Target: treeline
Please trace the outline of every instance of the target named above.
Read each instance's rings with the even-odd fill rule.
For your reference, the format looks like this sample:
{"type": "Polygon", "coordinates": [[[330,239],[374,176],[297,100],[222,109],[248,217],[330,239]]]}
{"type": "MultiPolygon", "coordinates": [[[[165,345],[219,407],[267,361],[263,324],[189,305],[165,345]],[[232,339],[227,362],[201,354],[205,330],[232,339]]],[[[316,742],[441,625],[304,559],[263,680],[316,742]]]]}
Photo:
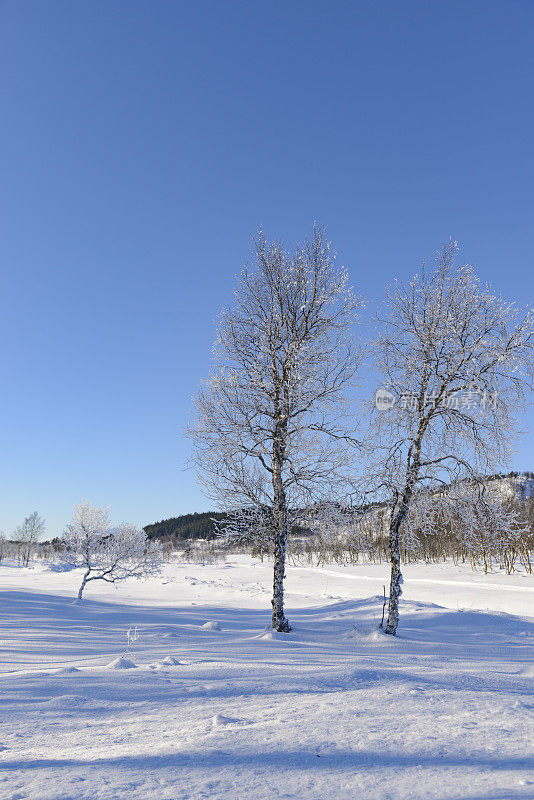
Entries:
{"type": "MultiPolygon", "coordinates": [[[[182,515],[146,525],[144,530],[149,539],[174,540],[202,539],[210,541],[216,538],[215,521],[224,520],[228,515],[223,512],[217,512],[209,511],[207,512],[193,513],[182,515]]],[[[522,478],[529,479],[534,479],[534,471],[513,471],[506,473],[498,473],[487,476],[487,481],[522,478]]],[[[291,532],[293,536],[303,536],[310,532],[293,525],[291,532]]]]}
{"type": "MultiPolygon", "coordinates": [[[[460,525],[455,530],[438,518],[431,520],[430,531],[413,527],[409,540],[401,540],[400,555],[402,564],[422,562],[429,563],[446,562],[449,558],[455,564],[469,564],[472,570],[482,569],[485,574],[499,568],[510,575],[520,569],[532,575],[534,564],[534,497],[522,499],[516,497],[505,501],[505,505],[514,507],[518,515],[514,529],[488,529],[484,526],[473,528],[467,539],[460,525]]],[[[290,564],[311,566],[346,565],[361,563],[383,564],[389,562],[389,544],[379,512],[377,516],[364,518],[364,527],[350,524],[340,527],[337,532],[294,528],[288,540],[287,557],[290,564]]],[[[216,540],[191,542],[169,539],[163,544],[164,559],[171,561],[177,557],[191,563],[216,564],[235,554],[251,555],[256,558],[273,560],[273,545],[220,538],[216,540]]]]}
{"type": "Polygon", "coordinates": [[[534,479],[534,471],[511,471],[507,473],[496,473],[492,475],[488,475],[487,478],[488,481],[508,478],[519,478],[534,479]]]}
{"type": "Polygon", "coordinates": [[[144,531],[149,539],[158,539],[163,541],[172,540],[203,539],[208,540],[216,539],[215,521],[222,521],[226,516],[225,512],[203,512],[182,515],[144,526],[144,531]]]}
{"type": "MultiPolygon", "coordinates": [[[[158,539],[164,542],[169,541],[179,541],[200,539],[210,541],[217,538],[216,523],[225,519],[228,515],[223,512],[202,512],[183,515],[147,525],[143,529],[149,539],[158,539]]],[[[294,536],[302,536],[311,535],[311,530],[295,525],[290,528],[290,533],[294,536]]]]}

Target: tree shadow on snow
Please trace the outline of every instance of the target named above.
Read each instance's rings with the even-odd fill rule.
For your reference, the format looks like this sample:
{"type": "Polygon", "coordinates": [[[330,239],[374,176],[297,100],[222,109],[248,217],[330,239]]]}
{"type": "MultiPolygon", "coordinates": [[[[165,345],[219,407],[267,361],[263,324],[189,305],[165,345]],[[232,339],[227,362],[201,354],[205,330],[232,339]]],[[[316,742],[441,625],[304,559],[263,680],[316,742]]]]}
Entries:
{"type": "MultiPolygon", "coordinates": [[[[508,614],[473,611],[452,611],[431,604],[407,602],[403,605],[398,637],[388,637],[377,631],[381,612],[381,598],[336,602],[318,607],[287,610],[294,629],[291,634],[274,634],[264,629],[269,620],[268,609],[231,608],[220,606],[149,606],[88,599],[75,605],[70,598],[30,591],[3,591],[0,602],[0,669],[49,669],[68,663],[79,666],[103,666],[125,648],[125,631],[131,626],[139,626],[140,637],[134,648],[135,663],[142,664],[169,653],[180,659],[192,659],[208,670],[210,662],[246,663],[267,668],[288,667],[288,678],[298,685],[289,668],[297,661],[302,666],[344,670],[344,675],[321,680],[314,691],[327,691],[386,680],[402,680],[451,689],[458,685],[458,681],[428,676],[430,660],[439,668],[469,662],[469,675],[463,675],[462,689],[496,690],[495,676],[488,682],[484,675],[486,664],[505,661],[508,672],[501,677],[513,690],[514,667],[532,658],[534,638],[534,623],[508,614]],[[221,623],[221,631],[204,630],[201,626],[211,619],[221,623]],[[367,669],[368,663],[381,664],[379,669],[367,669]],[[410,668],[410,675],[403,673],[403,664],[410,668]]],[[[135,683],[131,674],[128,684],[135,683]]]]}
{"type": "Polygon", "coordinates": [[[494,753],[461,755],[450,754],[439,756],[426,753],[409,753],[381,751],[337,749],[333,748],[319,756],[315,751],[293,750],[238,752],[234,753],[220,750],[182,751],[164,755],[134,756],[88,759],[37,759],[1,761],[2,769],[6,771],[24,770],[86,768],[115,768],[121,771],[128,770],[156,771],[167,768],[196,769],[204,770],[236,767],[241,768],[280,770],[283,764],[289,770],[313,770],[344,769],[392,771],[414,768],[475,768],[493,771],[505,771],[528,770],[534,768],[534,759],[524,758],[498,758],[494,753]]]}

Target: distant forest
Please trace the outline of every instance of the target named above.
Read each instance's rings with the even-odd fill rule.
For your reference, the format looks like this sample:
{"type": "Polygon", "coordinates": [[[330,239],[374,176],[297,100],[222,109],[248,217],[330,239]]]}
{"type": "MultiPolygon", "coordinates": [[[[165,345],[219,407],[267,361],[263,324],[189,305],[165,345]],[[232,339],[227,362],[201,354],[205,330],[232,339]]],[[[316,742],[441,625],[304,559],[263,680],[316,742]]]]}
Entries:
{"type": "Polygon", "coordinates": [[[144,526],[144,530],[149,539],[157,538],[162,540],[169,539],[202,539],[209,540],[215,538],[215,531],[214,520],[222,520],[225,516],[225,512],[203,512],[183,515],[144,526]]]}
{"type": "MultiPolygon", "coordinates": [[[[175,517],[144,526],[144,530],[149,539],[157,538],[163,540],[179,539],[177,540],[198,539],[210,540],[216,538],[214,520],[222,520],[227,515],[223,512],[209,512],[191,513],[175,517]]],[[[534,480],[534,471],[519,472],[513,471],[508,473],[499,473],[487,476],[487,481],[506,478],[523,478],[534,480]]],[[[304,529],[296,528],[291,533],[306,533],[304,529]]]]}
{"type": "MultiPolygon", "coordinates": [[[[157,538],[163,541],[175,539],[181,540],[196,539],[210,540],[216,538],[214,520],[220,521],[227,515],[223,512],[203,512],[183,515],[147,525],[143,529],[149,539],[157,538]]],[[[292,535],[305,535],[312,532],[307,529],[294,525],[291,530],[292,535]]]]}

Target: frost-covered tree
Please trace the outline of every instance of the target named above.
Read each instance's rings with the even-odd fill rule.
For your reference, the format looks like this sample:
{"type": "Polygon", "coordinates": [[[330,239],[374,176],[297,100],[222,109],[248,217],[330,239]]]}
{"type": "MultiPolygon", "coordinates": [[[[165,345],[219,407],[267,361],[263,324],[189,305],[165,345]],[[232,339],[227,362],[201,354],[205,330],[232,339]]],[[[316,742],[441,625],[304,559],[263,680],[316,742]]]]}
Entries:
{"type": "Polygon", "coordinates": [[[420,485],[414,492],[401,532],[401,542],[406,554],[416,553],[421,539],[446,534],[450,540],[456,542],[458,548],[473,565],[481,563],[486,573],[491,567],[493,558],[498,556],[500,564],[509,574],[514,571],[515,560],[521,555],[531,528],[522,513],[521,505],[492,490],[485,478],[456,481],[450,486],[436,488],[420,485]]]}
{"type": "Polygon", "coordinates": [[[84,570],[77,598],[81,600],[86,584],[98,579],[110,583],[116,583],[130,577],[145,578],[157,573],[161,567],[161,547],[159,542],[147,539],[145,532],[135,526],[124,523],[112,528],[109,519],[109,510],[91,506],[84,500],[80,505],[75,507],[72,521],[67,525],[61,541],[62,547],[59,555],[62,562],[73,568],[80,568],[84,570]]]}
{"type": "Polygon", "coordinates": [[[254,536],[262,543],[271,542],[274,559],[272,625],[278,632],[291,630],[284,613],[284,586],[287,534],[298,519],[298,510],[323,499],[342,495],[351,460],[347,445],[347,391],[354,381],[359,359],[350,328],[356,320],[359,301],[347,285],[347,270],[335,267],[334,258],[322,229],[314,228],[313,237],[290,252],[278,242],[268,242],[261,231],[253,241],[254,269],[245,266],[239,278],[233,307],[222,312],[214,351],[216,362],[211,376],[203,383],[196,401],[196,423],[188,430],[194,445],[193,458],[206,494],[225,510],[233,511],[222,526],[231,537],[254,536]]]}
{"type": "Polygon", "coordinates": [[[402,578],[400,560],[400,544],[407,527],[412,506],[424,487],[433,489],[462,478],[477,482],[484,473],[495,473],[510,460],[511,450],[533,381],[534,317],[531,310],[521,310],[480,284],[471,266],[456,266],[457,243],[449,241],[437,255],[435,268],[416,276],[408,286],[398,283],[388,288],[386,298],[387,315],[380,319],[380,334],[374,346],[375,367],[382,380],[371,415],[371,425],[367,440],[372,451],[367,481],[389,501],[389,544],[391,571],[387,633],[396,634],[398,624],[402,578]]]}
{"type": "Polygon", "coordinates": [[[451,531],[456,539],[463,547],[464,551],[473,563],[481,562],[485,573],[492,568],[492,559],[497,556],[500,565],[509,574],[515,571],[514,563],[529,533],[529,527],[526,521],[522,518],[520,506],[488,488],[487,484],[474,485],[469,482],[462,487],[451,487],[452,501],[452,511],[449,515],[451,531]]]}
{"type": "Polygon", "coordinates": [[[31,515],[26,518],[23,523],[16,528],[14,537],[18,545],[19,560],[23,567],[27,567],[29,563],[32,553],[40,537],[45,532],[45,523],[36,510],[31,515]]]}

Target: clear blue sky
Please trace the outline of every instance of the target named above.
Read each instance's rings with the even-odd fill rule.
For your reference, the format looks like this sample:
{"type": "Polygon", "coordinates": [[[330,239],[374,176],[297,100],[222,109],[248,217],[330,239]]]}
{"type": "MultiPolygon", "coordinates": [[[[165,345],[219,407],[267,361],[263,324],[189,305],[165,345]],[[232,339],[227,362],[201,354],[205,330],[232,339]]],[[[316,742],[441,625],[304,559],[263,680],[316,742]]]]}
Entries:
{"type": "MultiPolygon", "coordinates": [[[[182,471],[189,447],[181,435],[199,379],[208,372],[216,313],[230,300],[235,274],[248,254],[250,236],[261,222],[268,233],[293,241],[306,235],[314,219],[324,223],[358,290],[377,304],[387,279],[410,276],[450,233],[461,242],[465,259],[477,265],[480,275],[511,298],[533,303],[534,163],[534,4],[531,0],[318,2],[201,2],[114,0],[0,0],[0,89],[1,427],[0,526],[6,533],[35,508],[47,519],[49,536],[59,533],[80,498],[111,505],[113,519],[143,523],[207,507],[192,473],[182,471]]],[[[534,469],[534,416],[529,416],[530,431],[517,454],[516,468],[534,469]]]]}

